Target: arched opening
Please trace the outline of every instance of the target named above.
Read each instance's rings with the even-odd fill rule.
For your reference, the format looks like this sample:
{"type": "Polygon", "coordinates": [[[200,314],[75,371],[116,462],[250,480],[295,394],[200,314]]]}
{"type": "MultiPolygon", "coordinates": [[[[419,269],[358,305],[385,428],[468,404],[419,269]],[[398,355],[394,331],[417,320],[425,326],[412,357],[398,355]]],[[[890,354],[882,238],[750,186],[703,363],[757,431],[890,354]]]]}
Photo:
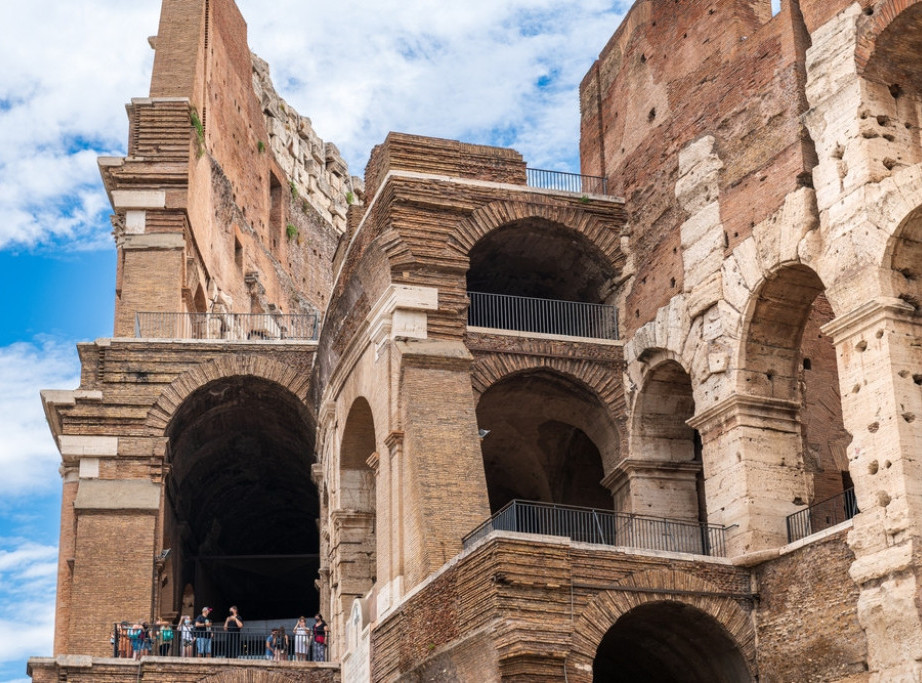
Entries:
{"type": "Polygon", "coordinates": [[[376,582],[376,496],[375,473],[372,462],[377,450],[377,445],[373,413],[367,400],[359,396],[351,406],[342,434],[339,462],[339,483],[334,496],[333,528],[331,532],[331,546],[335,555],[331,567],[331,584],[335,586],[334,623],[346,624],[354,601],[363,597],[376,582]]]}
{"type": "Polygon", "coordinates": [[[617,273],[603,253],[579,232],[544,219],[530,218],[510,223],[486,235],[471,249],[467,285],[471,300],[469,324],[476,326],[575,336],[613,338],[617,336],[617,320],[613,307],[598,305],[610,303],[617,273]]]}
{"type": "Polygon", "coordinates": [[[890,272],[893,294],[918,310],[922,305],[922,210],[916,209],[903,223],[892,242],[890,250],[890,272]]]}
{"type": "Polygon", "coordinates": [[[513,375],[493,385],[480,398],[476,413],[482,436],[481,443],[491,510],[495,513],[513,499],[605,509],[612,509],[611,493],[600,483],[604,477],[603,463],[616,460],[618,452],[618,436],[606,409],[590,390],[565,376],[547,371],[533,371],[513,375]]]}
{"type": "Polygon", "coordinates": [[[700,435],[686,423],[696,412],[690,376],[677,361],[667,360],[658,364],[648,372],[635,404],[633,420],[631,457],[623,466],[615,493],[616,510],[686,521],[706,523],[707,517],[702,470],[702,453],[700,435]]]}
{"type": "Polygon", "coordinates": [[[252,376],[233,376],[211,382],[191,394],[180,406],[167,428],[170,470],[167,478],[164,547],[171,549],[175,584],[163,587],[161,610],[166,617],[183,607],[183,587],[191,585],[195,611],[206,605],[215,609],[215,618],[223,618],[229,605],[237,605],[245,621],[287,618],[316,613],[319,598],[314,584],[319,569],[318,493],[309,476],[314,452],[314,423],[301,401],[287,389],[273,382],[252,376]]]}
{"type": "MultiPolygon", "coordinates": [[[[841,404],[836,353],[831,340],[820,329],[834,318],[834,312],[824,293],[823,283],[810,268],[793,264],[776,272],[763,285],[754,304],[745,341],[741,375],[743,390],[747,395],[785,401],[795,409],[800,430],[800,453],[805,471],[812,482],[812,492],[799,504],[810,504],[830,499],[851,486],[846,449],[851,437],[844,427],[841,404]]],[[[812,531],[822,529],[822,519],[816,519],[812,531]]]]}
{"type": "Polygon", "coordinates": [[[922,5],[914,4],[903,9],[899,6],[907,3],[894,2],[890,7],[878,7],[871,20],[866,25],[871,32],[880,31],[875,35],[863,35],[856,52],[860,71],[864,79],[863,86],[862,131],[868,140],[873,140],[872,165],[870,169],[872,177],[883,177],[899,167],[912,165],[922,161],[922,139],[920,135],[920,112],[922,108],[922,66],[918,57],[922,48],[922,5]],[[881,31],[880,22],[889,22],[881,31]]]}
{"type": "Polygon", "coordinates": [[[621,616],[602,638],[593,661],[593,683],[609,683],[615,681],[644,681],[650,683],[738,683],[752,680],[752,676],[741,652],[723,625],[702,610],[679,602],[665,601],[640,605],[621,616]]]}

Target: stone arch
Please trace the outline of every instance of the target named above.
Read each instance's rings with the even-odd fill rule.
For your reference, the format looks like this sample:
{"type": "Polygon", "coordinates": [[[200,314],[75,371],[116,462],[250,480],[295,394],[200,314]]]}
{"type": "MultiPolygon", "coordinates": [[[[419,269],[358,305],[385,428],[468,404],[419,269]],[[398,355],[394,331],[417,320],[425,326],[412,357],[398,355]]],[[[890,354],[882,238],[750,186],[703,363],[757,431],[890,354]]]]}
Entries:
{"type": "Polygon", "coordinates": [[[737,365],[737,391],[784,415],[791,425],[788,440],[793,453],[800,453],[799,466],[807,475],[807,498],[801,504],[823,501],[840,493],[851,485],[846,448],[852,437],[844,427],[836,350],[831,339],[822,332],[824,326],[835,318],[834,307],[827,297],[825,284],[814,270],[800,263],[784,263],[769,272],[755,289],[746,309],[737,365]]]}
{"type": "Polygon", "coordinates": [[[162,392],[146,416],[145,426],[151,436],[162,436],[176,411],[191,394],[207,384],[216,380],[236,376],[252,376],[273,382],[290,391],[307,408],[307,397],[309,385],[309,375],[290,366],[259,355],[240,354],[220,357],[198,365],[185,372],[175,379],[162,392]]]}
{"type": "Polygon", "coordinates": [[[620,457],[620,431],[607,407],[590,387],[573,376],[538,365],[534,367],[504,374],[478,393],[476,412],[478,425],[482,431],[481,447],[491,508],[495,512],[513,499],[596,508],[611,509],[611,496],[604,484],[606,471],[611,470],[620,457]]]}
{"type": "MultiPolygon", "coordinates": [[[[865,14],[860,24],[855,51],[855,61],[860,75],[878,80],[882,75],[879,70],[883,67],[881,51],[886,51],[894,33],[898,32],[905,23],[918,21],[922,15],[922,0],[886,0],[876,6],[871,14],[865,14]]],[[[905,51],[918,55],[920,45],[912,45],[905,51]]],[[[892,67],[902,70],[899,64],[891,64],[892,67]]]]}
{"type": "Polygon", "coordinates": [[[677,354],[664,349],[655,348],[643,351],[637,359],[643,363],[640,386],[634,398],[630,418],[628,457],[621,463],[613,482],[615,508],[619,511],[701,523],[707,523],[700,434],[686,422],[695,416],[695,402],[691,375],[677,354]]]}
{"type": "Polygon", "coordinates": [[[162,546],[172,549],[170,560],[176,581],[167,586],[161,604],[175,608],[180,600],[179,587],[190,582],[194,587],[194,600],[199,608],[207,604],[224,611],[232,604],[239,605],[245,619],[271,619],[285,616],[288,610],[307,611],[317,608],[318,596],[308,577],[318,569],[319,534],[315,522],[319,509],[318,492],[311,478],[316,426],[302,399],[277,382],[247,373],[216,377],[188,394],[176,409],[163,433],[169,444],[164,480],[162,546]]]}
{"type": "Polygon", "coordinates": [[[749,610],[743,608],[737,600],[726,596],[726,590],[690,573],[679,570],[654,569],[635,573],[626,577],[617,590],[607,590],[596,595],[582,612],[576,622],[566,663],[569,680],[573,683],[591,683],[593,663],[602,640],[611,627],[623,616],[640,606],[662,603],[672,603],[691,607],[706,615],[722,629],[740,652],[752,677],[757,670],[755,634],[749,610]],[[643,592],[632,592],[630,588],[636,588],[643,592]]]}
{"type": "Polygon", "coordinates": [[[303,672],[272,671],[235,667],[234,671],[226,671],[207,676],[201,679],[202,683],[297,683],[304,680],[303,672]]]}
{"type": "Polygon", "coordinates": [[[471,370],[472,385],[476,401],[491,386],[507,377],[520,372],[542,369],[552,371],[569,377],[591,390],[600,401],[606,405],[613,418],[624,413],[624,396],[618,368],[591,360],[585,359],[538,355],[491,353],[486,355],[478,353],[471,370]]]}
{"type": "Polygon", "coordinates": [[[515,222],[535,218],[566,227],[584,236],[606,257],[611,265],[620,272],[627,258],[621,249],[620,233],[610,222],[584,211],[575,208],[517,201],[501,200],[489,203],[477,209],[455,227],[449,235],[447,249],[449,257],[467,259],[473,246],[493,231],[515,222]]]}
{"type": "MultiPolygon", "coordinates": [[[[356,395],[348,405],[348,411],[342,426],[336,450],[335,485],[331,494],[331,509],[330,547],[335,558],[330,564],[330,581],[333,591],[330,616],[339,633],[343,633],[354,602],[362,599],[377,581],[377,524],[376,481],[378,438],[373,410],[366,396],[356,395]]],[[[348,647],[344,642],[334,646],[342,653],[348,647]]]]}

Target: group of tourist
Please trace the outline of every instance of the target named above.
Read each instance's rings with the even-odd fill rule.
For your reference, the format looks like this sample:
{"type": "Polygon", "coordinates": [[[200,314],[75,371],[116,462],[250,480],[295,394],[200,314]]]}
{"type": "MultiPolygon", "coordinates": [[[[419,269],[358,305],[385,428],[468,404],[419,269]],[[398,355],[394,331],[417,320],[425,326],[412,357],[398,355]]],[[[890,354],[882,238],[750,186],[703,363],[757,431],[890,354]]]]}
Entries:
{"type": "Polygon", "coordinates": [[[288,634],[284,626],[273,627],[267,636],[264,631],[257,633],[244,630],[244,624],[236,606],[231,606],[222,628],[216,628],[211,618],[212,608],[206,606],[194,620],[188,615],[181,616],[176,625],[162,618],[152,625],[142,619],[134,623],[127,621],[116,624],[110,640],[116,657],[139,659],[144,656],[156,654],[160,656],[250,658],[264,657],[276,661],[325,661],[328,637],[327,624],[318,612],[312,624],[302,615],[288,634]]]}

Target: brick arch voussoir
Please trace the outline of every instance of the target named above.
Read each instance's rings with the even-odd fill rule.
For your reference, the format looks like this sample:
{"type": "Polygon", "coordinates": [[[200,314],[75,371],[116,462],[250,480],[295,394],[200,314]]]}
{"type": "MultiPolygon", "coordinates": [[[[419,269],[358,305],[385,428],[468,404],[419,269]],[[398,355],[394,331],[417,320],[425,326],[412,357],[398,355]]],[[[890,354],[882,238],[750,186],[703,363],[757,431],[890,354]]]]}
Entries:
{"type": "Polygon", "coordinates": [[[162,436],[176,411],[193,392],[213,381],[240,375],[248,375],[271,381],[287,389],[303,403],[307,402],[309,377],[291,366],[260,356],[248,354],[214,359],[191,368],[177,378],[161,392],[160,396],[148,412],[145,422],[145,426],[151,435],[162,436]]]}
{"type": "Polygon", "coordinates": [[[502,380],[521,373],[538,370],[548,370],[566,376],[591,390],[599,401],[615,416],[623,406],[623,399],[618,380],[610,367],[590,360],[495,353],[477,357],[471,371],[472,384],[476,401],[491,387],[502,380]]]}
{"type": "Polygon", "coordinates": [[[592,664],[603,637],[619,618],[638,606],[660,602],[677,602],[697,608],[718,622],[739,649],[751,672],[756,670],[755,634],[749,614],[737,601],[723,595],[719,587],[700,577],[680,570],[654,569],[631,574],[621,582],[624,590],[610,590],[601,592],[592,599],[575,623],[568,660],[569,680],[573,683],[589,683],[592,679],[592,664]],[[631,587],[642,589],[642,592],[630,592],[631,587]]]}
{"type": "Polygon", "coordinates": [[[856,40],[855,60],[859,75],[864,73],[874,54],[877,41],[881,35],[903,11],[921,2],[922,0],[885,0],[873,9],[873,13],[863,22],[856,40]]]}
{"type": "Polygon", "coordinates": [[[612,224],[584,211],[568,207],[502,200],[479,207],[453,229],[449,236],[447,249],[451,257],[466,259],[474,245],[490,233],[513,222],[529,218],[538,218],[567,227],[583,235],[613,264],[620,267],[625,258],[621,248],[620,231],[613,229],[612,224]]]}

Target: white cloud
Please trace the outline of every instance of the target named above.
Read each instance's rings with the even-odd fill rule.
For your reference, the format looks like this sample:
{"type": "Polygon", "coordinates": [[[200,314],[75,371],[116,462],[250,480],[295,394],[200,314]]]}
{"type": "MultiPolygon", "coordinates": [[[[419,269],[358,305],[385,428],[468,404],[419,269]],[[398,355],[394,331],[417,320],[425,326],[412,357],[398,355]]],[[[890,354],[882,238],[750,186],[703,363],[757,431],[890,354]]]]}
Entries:
{"type": "Polygon", "coordinates": [[[57,548],[20,539],[1,538],[0,543],[0,603],[3,607],[0,617],[0,663],[13,662],[24,659],[29,656],[47,656],[51,654],[54,629],[54,616],[57,548]]]}
{"type": "Polygon", "coordinates": [[[145,37],[157,31],[158,1],[126,2],[115,0],[84,0],[77,2],[42,3],[0,2],[0,109],[0,206],[0,248],[14,244],[28,246],[41,242],[96,241],[109,231],[106,202],[95,161],[97,154],[124,149],[127,141],[127,119],[123,105],[134,96],[143,96],[148,87],[152,54],[145,37]]]}
{"type": "MultiPolygon", "coordinates": [[[[39,344],[23,342],[0,348],[0,413],[3,417],[3,437],[0,441],[0,466],[5,474],[0,480],[0,498],[20,498],[38,491],[52,491],[60,487],[60,478],[57,473],[60,458],[44,416],[39,393],[40,389],[66,389],[76,387],[79,381],[79,364],[74,343],[46,341],[39,344]]],[[[4,554],[0,550],[0,571],[4,570],[4,554]]]]}
{"type": "MultiPolygon", "coordinates": [[[[617,25],[626,4],[618,0],[470,0],[464,3],[444,3],[433,0],[356,0],[347,6],[320,0],[238,0],[249,27],[251,48],[269,61],[277,89],[302,114],[311,118],[319,135],[341,148],[354,174],[361,175],[371,147],[393,130],[517,147],[532,166],[577,169],[579,110],[577,85],[617,25]]],[[[0,241],[0,248],[50,243],[90,249],[109,243],[108,208],[94,160],[97,154],[119,153],[127,143],[126,101],[147,95],[153,54],[145,38],[157,32],[160,0],[86,0],[50,3],[0,2],[0,117],[0,241]]]]}
{"type": "Polygon", "coordinates": [[[437,3],[432,0],[361,0],[351,4],[348,11],[332,3],[280,0],[268,7],[259,0],[238,0],[248,24],[250,46],[269,62],[278,91],[302,114],[311,118],[319,135],[341,147],[355,175],[360,173],[372,145],[382,142],[389,129],[491,144],[498,142],[518,148],[532,166],[575,166],[578,154],[579,82],[620,21],[624,3],[605,0],[474,0],[464,3],[437,3]]]}

